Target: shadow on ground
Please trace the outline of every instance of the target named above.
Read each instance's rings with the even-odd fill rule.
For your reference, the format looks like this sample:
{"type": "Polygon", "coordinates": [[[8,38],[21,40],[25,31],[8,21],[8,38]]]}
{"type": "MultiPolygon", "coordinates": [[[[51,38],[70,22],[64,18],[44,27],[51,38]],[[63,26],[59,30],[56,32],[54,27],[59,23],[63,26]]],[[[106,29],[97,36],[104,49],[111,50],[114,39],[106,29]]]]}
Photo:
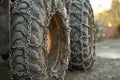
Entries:
{"type": "Polygon", "coordinates": [[[0,80],[9,80],[9,79],[8,75],[9,77],[8,68],[7,62],[2,60],[0,56],[0,80]]]}

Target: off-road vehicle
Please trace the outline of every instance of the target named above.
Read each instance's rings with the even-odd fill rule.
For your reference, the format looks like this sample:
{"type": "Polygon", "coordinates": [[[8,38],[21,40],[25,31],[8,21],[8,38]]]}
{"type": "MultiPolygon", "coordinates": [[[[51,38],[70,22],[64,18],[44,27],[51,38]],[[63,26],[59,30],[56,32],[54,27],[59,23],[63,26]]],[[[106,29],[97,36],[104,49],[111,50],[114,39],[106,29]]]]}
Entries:
{"type": "Polygon", "coordinates": [[[67,68],[69,70],[82,70],[86,71],[90,69],[94,61],[95,49],[94,42],[95,44],[94,35],[94,28],[93,13],[89,0],[10,0],[0,0],[0,39],[0,53],[3,58],[4,58],[8,57],[5,55],[8,55],[10,74],[10,79],[13,80],[64,80],[64,76],[66,72],[67,68]]]}

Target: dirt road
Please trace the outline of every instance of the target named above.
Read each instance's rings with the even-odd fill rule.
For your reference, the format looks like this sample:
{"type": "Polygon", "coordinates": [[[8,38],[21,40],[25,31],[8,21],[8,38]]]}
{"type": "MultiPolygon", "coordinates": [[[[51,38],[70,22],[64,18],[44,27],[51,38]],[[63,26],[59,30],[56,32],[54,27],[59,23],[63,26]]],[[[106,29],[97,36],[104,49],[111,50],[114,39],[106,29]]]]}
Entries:
{"type": "Polygon", "coordinates": [[[115,59],[120,59],[120,39],[107,39],[101,42],[98,42],[96,45],[96,56],[103,57],[101,58],[115,59]]]}
{"type": "Polygon", "coordinates": [[[120,80],[120,59],[114,59],[116,60],[110,59],[101,58],[97,57],[95,62],[94,66],[91,71],[84,73],[86,72],[71,72],[67,73],[67,75],[65,80],[120,80]]]}
{"type": "Polygon", "coordinates": [[[64,80],[120,80],[120,39],[108,39],[101,42],[98,42],[96,45],[96,60],[93,67],[91,71],[85,73],[83,72],[71,72],[67,73],[66,79],[64,80]]]}

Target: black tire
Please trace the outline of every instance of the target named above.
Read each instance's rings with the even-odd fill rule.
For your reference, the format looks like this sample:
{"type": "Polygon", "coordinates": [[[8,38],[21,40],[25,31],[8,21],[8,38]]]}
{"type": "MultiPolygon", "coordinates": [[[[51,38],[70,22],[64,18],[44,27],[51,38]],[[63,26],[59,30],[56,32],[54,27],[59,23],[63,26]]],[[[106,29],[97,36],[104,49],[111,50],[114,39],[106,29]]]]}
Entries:
{"type": "Polygon", "coordinates": [[[71,48],[71,57],[69,65],[69,70],[71,71],[76,70],[80,71],[82,71],[80,70],[85,71],[89,70],[92,66],[94,61],[95,53],[95,44],[94,46],[95,41],[94,36],[95,38],[94,33],[94,20],[92,8],[90,4],[89,0],[72,0],[66,4],[69,6],[67,6],[69,17],[70,15],[70,21],[71,31],[70,36],[71,40],[70,38],[71,48]]]}
{"type": "Polygon", "coordinates": [[[51,80],[56,80],[60,79],[63,80],[64,75],[65,71],[66,70],[68,65],[69,50],[69,32],[68,21],[66,18],[66,14],[64,6],[62,6],[62,7],[58,5],[58,9],[60,10],[56,10],[55,6],[52,4],[56,4],[52,1],[38,0],[16,0],[13,4],[12,10],[11,21],[11,43],[10,59],[9,57],[10,62],[11,78],[12,76],[13,80],[50,80],[51,77],[51,80]],[[48,31],[50,32],[51,42],[51,44],[50,51],[48,51],[46,43],[47,43],[47,37],[48,31]],[[50,52],[49,53],[49,54],[46,53],[50,52]]]}

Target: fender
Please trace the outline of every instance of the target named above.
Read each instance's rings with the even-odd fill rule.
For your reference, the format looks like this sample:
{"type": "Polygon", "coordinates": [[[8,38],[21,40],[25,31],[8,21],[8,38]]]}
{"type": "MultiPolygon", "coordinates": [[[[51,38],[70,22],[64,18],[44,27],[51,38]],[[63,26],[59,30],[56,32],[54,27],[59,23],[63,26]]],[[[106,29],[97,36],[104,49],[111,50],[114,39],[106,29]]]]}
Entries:
{"type": "Polygon", "coordinates": [[[7,0],[0,0],[0,55],[6,55],[8,50],[9,50],[9,38],[10,24],[10,3],[9,2],[11,1],[7,0]]]}

